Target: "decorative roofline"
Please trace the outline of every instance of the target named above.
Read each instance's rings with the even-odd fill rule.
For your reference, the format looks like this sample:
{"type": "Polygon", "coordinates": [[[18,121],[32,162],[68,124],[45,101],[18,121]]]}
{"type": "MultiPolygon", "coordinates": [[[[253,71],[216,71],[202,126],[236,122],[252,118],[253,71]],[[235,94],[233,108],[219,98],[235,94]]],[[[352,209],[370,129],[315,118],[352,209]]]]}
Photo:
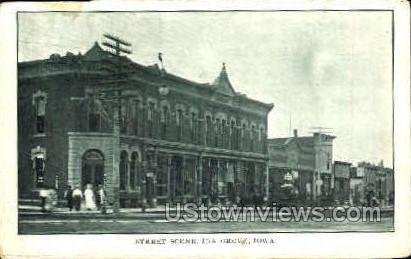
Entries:
{"type": "MultiPolygon", "coordinates": [[[[71,53],[67,53],[64,57],[57,54],[53,54],[47,59],[43,59],[28,61],[18,62],[18,67],[25,67],[39,65],[46,63],[59,62],[77,62],[79,61],[87,63],[103,62],[107,62],[110,58],[118,58],[116,57],[109,57],[105,54],[109,53],[102,49],[97,42],[96,42],[91,49],[89,49],[83,56],[80,52],[77,56],[71,53]],[[93,52],[94,56],[96,51],[105,52],[101,56],[105,56],[100,60],[87,60],[87,53],[93,52]]],[[[146,66],[138,63],[132,60],[126,56],[119,56],[120,60],[126,65],[130,65],[135,68],[141,69],[156,76],[160,76],[166,79],[187,84],[191,86],[198,87],[202,89],[207,89],[211,91],[215,91],[216,89],[213,84],[207,83],[199,83],[168,72],[154,65],[146,66]]],[[[265,108],[267,112],[271,111],[274,106],[274,103],[265,103],[255,99],[250,98],[246,95],[233,90],[233,98],[240,98],[245,100],[250,101],[265,108]]],[[[220,75],[227,76],[225,65],[223,62],[223,66],[220,75]]],[[[223,96],[227,95],[219,91],[215,92],[223,96]]],[[[83,73],[87,73],[87,71],[83,71],[79,70],[78,72],[83,73]]],[[[74,73],[71,70],[66,73],[74,73]]],[[[130,72],[131,76],[133,73],[131,70],[130,72]]],[[[64,73],[59,73],[59,75],[64,74],[64,73]]],[[[37,75],[40,77],[42,75],[37,75]]]]}

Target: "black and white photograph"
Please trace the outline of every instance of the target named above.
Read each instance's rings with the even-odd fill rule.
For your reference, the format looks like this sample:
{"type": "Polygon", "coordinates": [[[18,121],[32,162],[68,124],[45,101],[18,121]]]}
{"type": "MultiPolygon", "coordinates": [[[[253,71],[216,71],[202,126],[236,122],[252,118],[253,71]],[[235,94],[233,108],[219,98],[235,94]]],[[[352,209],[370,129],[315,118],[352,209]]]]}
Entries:
{"type": "Polygon", "coordinates": [[[256,9],[120,10],[20,10],[15,13],[16,33],[16,101],[16,137],[16,210],[17,236],[36,238],[71,235],[138,235],[134,245],[235,245],[276,245],[275,234],[394,235],[398,230],[398,185],[399,174],[409,180],[407,168],[398,156],[396,134],[403,125],[398,124],[396,95],[395,62],[396,31],[394,9],[256,9]],[[244,238],[213,239],[223,234],[240,234],[244,238]],[[167,237],[176,235],[182,239],[152,239],[153,235],[167,237]],[[262,238],[248,238],[250,234],[262,238]],[[193,234],[194,239],[184,237],[193,234]]]}

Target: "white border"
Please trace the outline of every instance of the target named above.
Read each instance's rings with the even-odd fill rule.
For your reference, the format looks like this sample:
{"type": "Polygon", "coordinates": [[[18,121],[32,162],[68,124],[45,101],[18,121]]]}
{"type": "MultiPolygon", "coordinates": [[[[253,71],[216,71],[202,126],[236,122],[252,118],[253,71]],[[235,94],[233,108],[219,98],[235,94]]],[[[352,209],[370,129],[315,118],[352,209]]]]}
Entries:
{"type": "MultiPolygon", "coordinates": [[[[0,107],[1,142],[0,167],[0,256],[12,257],[45,256],[56,257],[105,257],[110,258],[147,257],[211,257],[220,256],[240,258],[238,257],[319,257],[323,258],[336,257],[402,257],[411,254],[411,224],[410,129],[410,48],[409,6],[406,0],[386,1],[241,1],[215,1],[143,1],[135,2],[103,1],[88,3],[8,3],[0,5],[0,28],[2,39],[0,43],[0,58],[1,62],[0,73],[1,82],[0,107]],[[395,149],[395,157],[394,161],[396,190],[395,221],[395,232],[382,234],[362,233],[274,234],[219,234],[214,236],[221,238],[229,236],[254,237],[272,236],[277,242],[273,245],[203,245],[199,246],[187,245],[149,245],[137,246],[134,242],[137,237],[146,235],[85,235],[17,236],[17,160],[16,77],[16,11],[47,11],[51,10],[74,11],[109,10],[114,11],[163,10],[263,10],[267,9],[296,10],[321,9],[337,10],[358,9],[393,9],[395,17],[395,83],[394,92],[395,106],[394,115],[395,133],[394,137],[395,149]]],[[[183,237],[211,236],[202,234],[190,235],[183,237]]],[[[163,235],[151,235],[152,238],[163,235]]]]}

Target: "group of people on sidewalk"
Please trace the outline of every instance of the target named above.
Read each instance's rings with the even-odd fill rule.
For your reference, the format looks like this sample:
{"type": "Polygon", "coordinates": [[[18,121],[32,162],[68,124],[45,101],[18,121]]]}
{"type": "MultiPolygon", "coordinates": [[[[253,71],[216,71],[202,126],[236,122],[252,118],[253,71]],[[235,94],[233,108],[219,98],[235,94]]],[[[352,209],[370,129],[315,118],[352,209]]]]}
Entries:
{"type": "Polygon", "coordinates": [[[104,189],[102,185],[98,186],[97,190],[94,190],[92,184],[86,184],[84,194],[78,186],[73,189],[69,185],[64,195],[66,199],[68,208],[71,212],[74,208],[76,211],[80,211],[83,207],[87,210],[99,210],[103,213],[106,213],[106,194],[104,189]]]}

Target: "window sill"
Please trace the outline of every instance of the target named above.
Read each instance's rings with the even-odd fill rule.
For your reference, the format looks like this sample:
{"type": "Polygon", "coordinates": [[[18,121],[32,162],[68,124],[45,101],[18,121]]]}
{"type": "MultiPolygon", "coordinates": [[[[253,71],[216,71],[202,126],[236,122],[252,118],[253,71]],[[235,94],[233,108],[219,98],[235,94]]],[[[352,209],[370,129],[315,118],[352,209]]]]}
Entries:
{"type": "Polygon", "coordinates": [[[34,136],[32,137],[36,137],[34,138],[39,137],[46,137],[47,136],[46,133],[37,133],[32,135],[34,136]]]}

